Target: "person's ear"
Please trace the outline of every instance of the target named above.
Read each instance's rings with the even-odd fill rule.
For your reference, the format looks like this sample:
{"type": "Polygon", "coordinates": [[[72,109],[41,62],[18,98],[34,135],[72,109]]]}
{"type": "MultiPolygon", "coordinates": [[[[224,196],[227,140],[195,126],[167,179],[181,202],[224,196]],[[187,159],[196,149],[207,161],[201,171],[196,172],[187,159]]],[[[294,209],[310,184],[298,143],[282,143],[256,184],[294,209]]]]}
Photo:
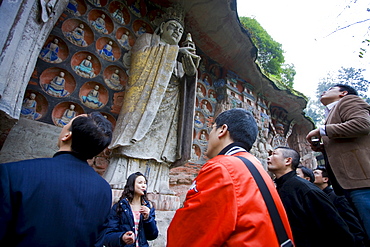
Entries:
{"type": "Polygon", "coordinates": [[[291,166],[292,164],[292,158],[290,157],[286,158],[285,159],[285,164],[291,166]]]}
{"type": "Polygon", "coordinates": [[[329,178],[327,177],[322,177],[324,183],[328,183],[329,178]]]}
{"type": "Polygon", "coordinates": [[[72,132],[70,131],[66,133],[61,139],[64,143],[65,142],[71,140],[72,136],[72,132]]]}
{"type": "Polygon", "coordinates": [[[339,97],[341,97],[341,98],[347,95],[348,93],[348,91],[341,91],[339,97]]]}
{"type": "Polygon", "coordinates": [[[221,137],[227,134],[228,130],[228,126],[225,124],[224,124],[218,129],[219,133],[218,136],[221,137]]]}

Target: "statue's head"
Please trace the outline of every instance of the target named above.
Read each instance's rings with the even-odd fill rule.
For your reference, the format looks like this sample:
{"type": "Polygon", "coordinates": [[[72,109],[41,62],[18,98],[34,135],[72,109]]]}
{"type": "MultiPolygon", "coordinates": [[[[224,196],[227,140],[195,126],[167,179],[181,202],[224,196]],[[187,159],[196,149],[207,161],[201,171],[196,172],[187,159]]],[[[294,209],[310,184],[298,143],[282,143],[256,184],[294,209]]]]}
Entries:
{"type": "Polygon", "coordinates": [[[177,45],[181,39],[181,38],[183,34],[183,27],[177,20],[173,19],[169,19],[169,20],[162,22],[159,28],[159,34],[161,38],[161,40],[168,44],[173,45],[177,45]]]}

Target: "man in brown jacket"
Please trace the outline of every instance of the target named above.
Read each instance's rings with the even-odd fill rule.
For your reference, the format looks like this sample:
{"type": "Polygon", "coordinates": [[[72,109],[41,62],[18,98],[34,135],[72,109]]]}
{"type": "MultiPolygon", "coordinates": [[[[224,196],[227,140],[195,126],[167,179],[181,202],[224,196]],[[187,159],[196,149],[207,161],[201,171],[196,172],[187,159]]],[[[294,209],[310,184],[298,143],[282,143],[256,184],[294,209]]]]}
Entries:
{"type": "MultiPolygon", "coordinates": [[[[360,98],[356,90],[347,85],[337,84],[322,93],[320,102],[326,106],[327,115],[325,125],[309,132],[306,138],[311,145],[312,150],[317,151],[321,151],[326,155],[328,162],[326,167],[332,171],[332,176],[331,180],[336,180],[347,198],[353,204],[359,215],[369,240],[370,238],[370,114],[370,105],[360,98]],[[320,146],[313,140],[320,137],[322,141],[320,146]]],[[[338,194],[338,189],[334,191],[338,194]]]]}

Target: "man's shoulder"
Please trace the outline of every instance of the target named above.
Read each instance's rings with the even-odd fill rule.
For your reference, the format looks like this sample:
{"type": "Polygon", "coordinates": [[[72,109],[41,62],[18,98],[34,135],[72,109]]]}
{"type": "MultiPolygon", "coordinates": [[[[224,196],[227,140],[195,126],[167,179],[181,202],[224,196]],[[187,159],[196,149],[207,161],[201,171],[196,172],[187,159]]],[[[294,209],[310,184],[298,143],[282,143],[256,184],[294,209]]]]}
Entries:
{"type": "Polygon", "coordinates": [[[50,157],[48,158],[44,158],[28,159],[22,160],[9,162],[3,163],[0,164],[0,165],[13,166],[20,165],[24,165],[33,163],[40,164],[38,163],[43,163],[49,161],[53,159],[54,158],[50,157]]]}
{"type": "Polygon", "coordinates": [[[360,97],[356,95],[347,95],[345,96],[340,100],[339,99],[338,105],[347,104],[363,104],[370,105],[360,97]]]}

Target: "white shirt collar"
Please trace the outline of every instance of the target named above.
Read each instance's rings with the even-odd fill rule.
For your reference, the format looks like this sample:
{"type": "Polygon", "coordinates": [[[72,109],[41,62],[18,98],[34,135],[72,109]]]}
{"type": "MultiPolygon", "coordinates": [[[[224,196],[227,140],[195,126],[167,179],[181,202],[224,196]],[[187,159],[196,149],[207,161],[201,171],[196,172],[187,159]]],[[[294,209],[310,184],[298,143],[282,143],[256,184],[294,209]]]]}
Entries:
{"type": "Polygon", "coordinates": [[[331,110],[332,109],[333,109],[335,105],[340,101],[338,100],[339,101],[335,101],[327,105],[326,104],[325,111],[325,116],[326,118],[329,114],[331,110]]]}

